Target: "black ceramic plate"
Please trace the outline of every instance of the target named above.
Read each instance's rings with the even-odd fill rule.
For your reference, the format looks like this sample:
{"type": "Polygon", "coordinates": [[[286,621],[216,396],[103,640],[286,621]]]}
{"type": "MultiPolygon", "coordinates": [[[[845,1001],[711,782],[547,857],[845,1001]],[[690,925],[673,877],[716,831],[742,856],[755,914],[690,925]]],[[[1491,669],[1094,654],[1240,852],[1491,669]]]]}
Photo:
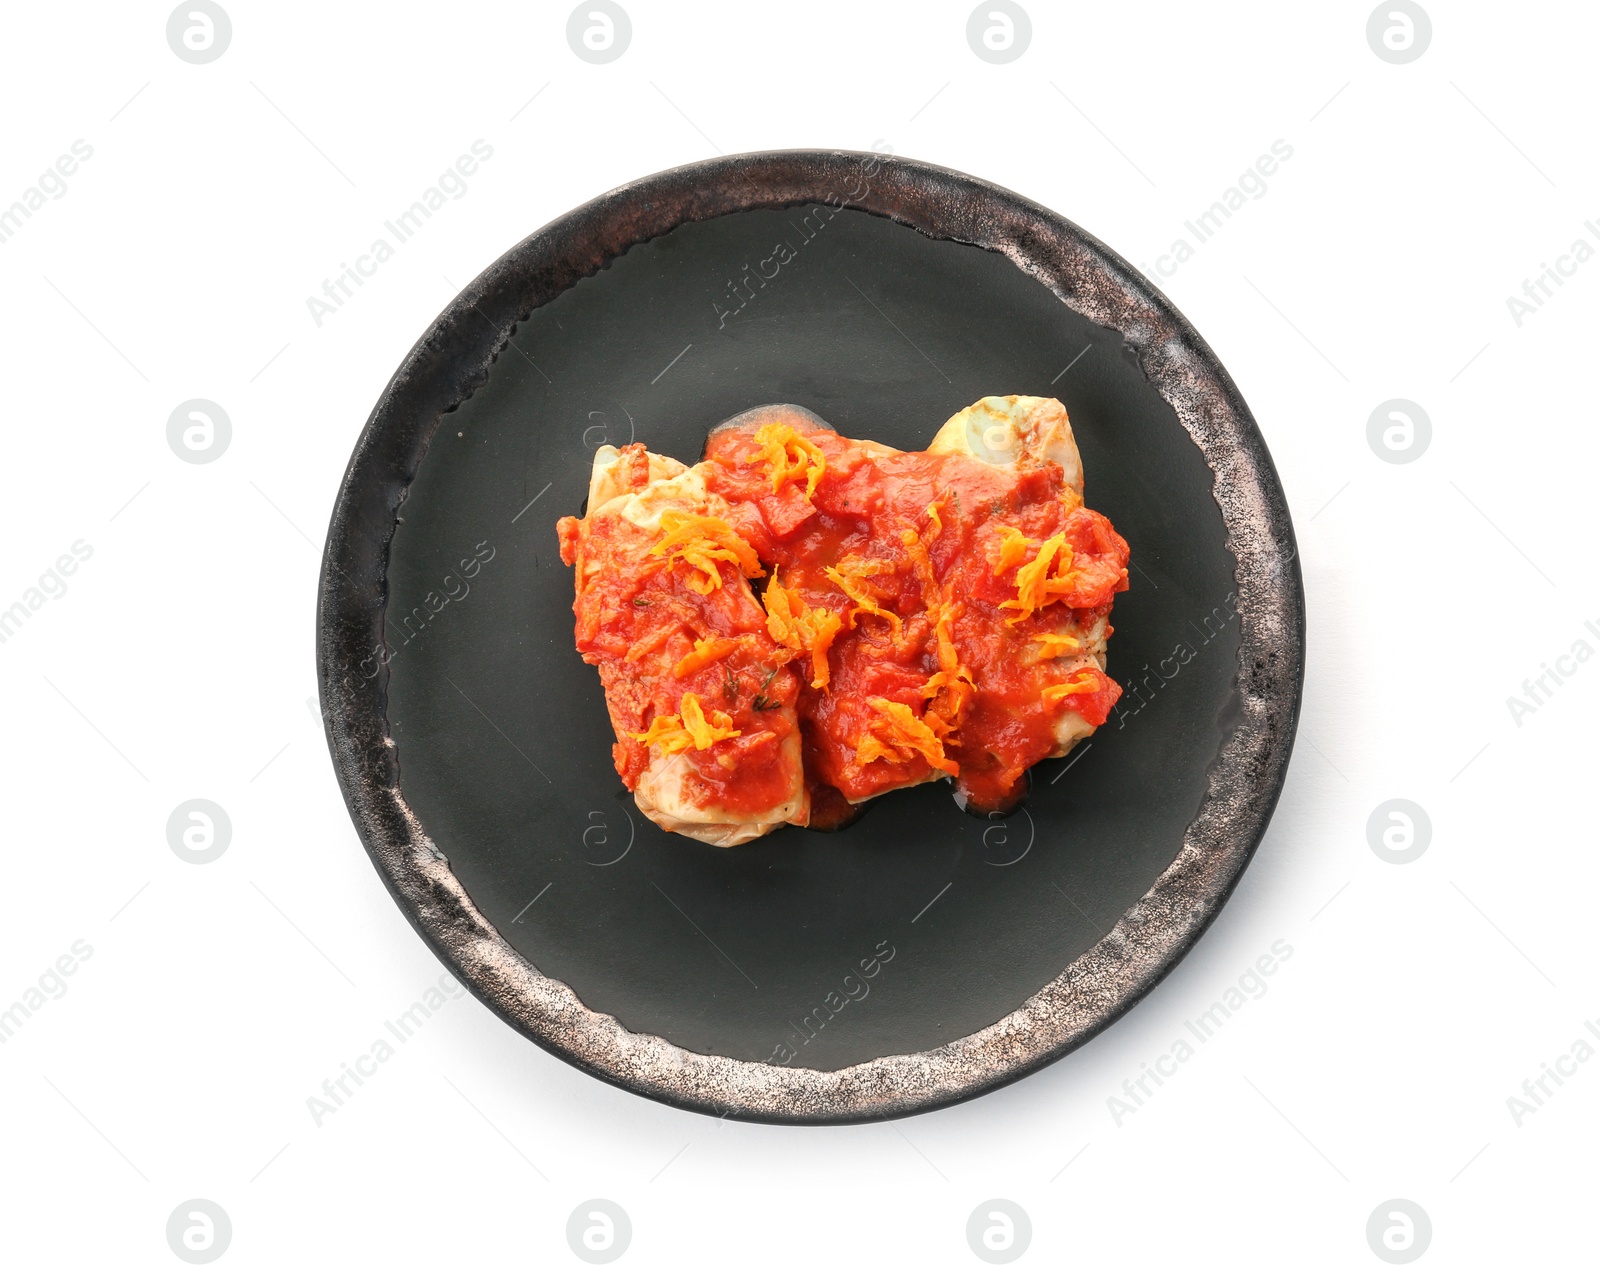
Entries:
{"type": "Polygon", "coordinates": [[[1175,964],[1219,910],[1264,831],[1288,764],[1303,669],[1304,608],[1286,505],[1258,431],[1228,377],[1190,326],[1118,257],[1062,218],[1009,192],[948,170],[872,155],[797,151],[736,157],[669,171],[606,194],[517,244],[446,309],[402,364],[359,439],[333,516],[320,592],[319,669],[331,751],[358,830],[397,901],[442,959],[512,1026],[598,1077],[679,1106],[770,1121],[850,1121],[916,1112],[990,1090],[1054,1060],[1117,1018],[1175,964]],[[1037,766],[1025,807],[1001,822],[964,815],[942,783],[892,794],[839,834],[788,829],[728,851],[662,832],[639,815],[613,769],[602,688],[572,647],[572,575],[557,556],[556,517],[581,512],[594,448],[633,441],[693,463],[712,424],[760,403],[803,404],[851,436],[922,449],[947,416],[986,394],[1057,395],[1067,406],[1084,460],[1089,504],[1107,514],[1133,547],[1132,589],[1117,600],[1109,669],[1127,691],[1108,725],[1069,758],[1037,766]]]}

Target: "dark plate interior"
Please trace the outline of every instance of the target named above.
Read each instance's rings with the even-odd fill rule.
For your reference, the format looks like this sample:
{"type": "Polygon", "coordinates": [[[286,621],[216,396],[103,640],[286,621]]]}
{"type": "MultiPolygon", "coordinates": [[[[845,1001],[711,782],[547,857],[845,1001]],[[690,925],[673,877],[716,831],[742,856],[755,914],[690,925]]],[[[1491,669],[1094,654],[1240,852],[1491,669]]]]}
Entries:
{"type": "Polygon", "coordinates": [[[538,970],[569,985],[587,1006],[691,1051],[823,1069],[939,1047],[1008,1015],[1098,941],[1171,864],[1206,795],[1208,773],[1237,714],[1238,624],[1233,615],[1235,561],[1202,453],[1117,333],[1078,315],[1005,256],[858,211],[802,206],[719,215],[641,244],[531,312],[473,395],[442,420],[401,509],[389,559],[385,635],[391,655],[387,708],[404,797],[484,917],[538,970]],[[597,676],[572,649],[571,573],[558,559],[554,520],[581,510],[594,447],[633,440],[693,463],[711,424],[757,404],[786,401],[812,409],[848,435],[921,449],[947,416],[985,394],[1057,395],[1067,405],[1084,459],[1088,499],[1129,539],[1136,569],[1114,612],[1109,668],[1128,693],[1088,748],[1036,768],[1026,809],[998,823],[965,816],[941,783],[889,796],[836,835],[789,829],[727,851],[663,833],[638,815],[610,763],[610,733],[597,676]]]}

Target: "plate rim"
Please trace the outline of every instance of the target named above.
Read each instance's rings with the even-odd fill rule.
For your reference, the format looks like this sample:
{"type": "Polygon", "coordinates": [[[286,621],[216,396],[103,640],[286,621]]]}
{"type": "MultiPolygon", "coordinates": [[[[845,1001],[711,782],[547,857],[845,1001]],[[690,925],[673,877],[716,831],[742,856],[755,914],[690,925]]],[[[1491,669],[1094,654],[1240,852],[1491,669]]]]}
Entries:
{"type": "Polygon", "coordinates": [[[371,411],[340,483],[320,566],[316,636],[317,675],[325,733],[342,794],[364,847],[398,906],[439,959],[503,1021],[557,1057],[611,1084],[683,1109],[768,1123],[848,1123],[891,1119],[948,1106],[1003,1087],[1067,1055],[1124,1015],[1174,968],[1219,914],[1264,835],[1286,778],[1303,692],[1306,628],[1303,586],[1287,500],[1261,433],[1230,376],[1195,329],[1136,269],[1070,220],[1003,187],[954,170],[898,156],[846,150],[778,150],[732,155],[667,169],[620,186],[558,217],[510,248],[449,303],[404,358],[371,411]],[[389,547],[405,496],[441,419],[471,397],[528,314],[630,248],[686,223],[744,211],[814,203],[868,211],[933,236],[1000,252],[1075,312],[1121,335],[1210,468],[1235,570],[1240,637],[1234,727],[1208,772],[1208,789],[1173,861],[1105,935],[1014,1011],[981,1030],[925,1052],[884,1056],[829,1072],[695,1053],[586,1007],[567,985],[538,971],[480,913],[404,798],[386,716],[388,673],[383,637],[389,547]]]}

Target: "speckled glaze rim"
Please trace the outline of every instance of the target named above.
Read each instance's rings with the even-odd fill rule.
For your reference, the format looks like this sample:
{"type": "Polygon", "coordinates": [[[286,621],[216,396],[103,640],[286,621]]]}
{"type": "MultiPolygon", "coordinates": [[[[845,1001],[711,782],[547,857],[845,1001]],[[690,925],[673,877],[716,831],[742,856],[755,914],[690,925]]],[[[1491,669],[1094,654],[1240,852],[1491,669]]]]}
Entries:
{"type": "Polygon", "coordinates": [[[1288,507],[1262,437],[1230,377],[1189,323],[1126,262],[1066,219],[1005,189],[954,171],[900,158],[838,151],[780,151],[726,157],[658,173],[606,193],[528,236],[488,268],[445,309],[406,357],[374,408],[354,450],[333,511],[320,577],[317,647],[321,701],[332,759],[357,831],[394,899],[441,960],[494,1012],[551,1053],[612,1084],[681,1108],[773,1123],[842,1123],[889,1119],[956,1103],[1010,1083],[1064,1056],[1123,1015],[1181,959],[1224,905],[1267,827],[1286,775],[1301,699],[1305,638],[1304,596],[1288,507]],[[1015,1011],[978,1032],[925,1052],[879,1058],[830,1072],[696,1054],[587,1008],[568,986],[541,973],[508,943],[474,905],[404,799],[385,715],[388,673],[382,664],[387,561],[397,514],[440,419],[474,394],[521,320],[634,245],[687,223],[745,210],[830,201],[878,214],[926,233],[1002,252],[1079,314],[1122,335],[1209,465],[1236,568],[1240,645],[1236,726],[1209,772],[1209,790],[1175,860],[1107,935],[1015,1011]]]}

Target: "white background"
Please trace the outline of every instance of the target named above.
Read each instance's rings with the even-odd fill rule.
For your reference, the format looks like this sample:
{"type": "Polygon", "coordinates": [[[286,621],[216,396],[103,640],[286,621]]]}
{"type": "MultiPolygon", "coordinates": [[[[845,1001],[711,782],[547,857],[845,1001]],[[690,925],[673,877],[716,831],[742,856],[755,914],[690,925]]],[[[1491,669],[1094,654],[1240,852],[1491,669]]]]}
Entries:
{"type": "Polygon", "coordinates": [[[987,65],[967,47],[967,4],[628,2],[633,43],[612,65],[585,64],[567,46],[565,4],[338,6],[227,0],[233,43],[208,66],[173,55],[163,4],[9,5],[0,49],[0,208],[82,137],[94,155],[0,250],[7,476],[0,511],[0,607],[20,598],[76,539],[94,555],[0,650],[7,836],[0,1007],[18,999],[77,940],[93,955],[0,1049],[0,1234],[10,1261],[169,1261],[167,1214],[193,1196],[224,1206],[234,1227],[226,1260],[565,1260],[569,1212],[591,1196],[616,1200],[632,1218],[631,1260],[970,1260],[965,1219],[991,1196],[1017,1201],[1034,1226],[1029,1260],[1367,1261],[1367,1216],[1396,1196],[1427,1210],[1436,1261],[1543,1260],[1591,1250],[1598,1059],[1518,1124],[1506,1101],[1600,1020],[1593,934],[1596,661],[1518,726],[1505,701],[1600,620],[1593,550],[1593,349],[1600,262],[1589,262],[1518,328],[1505,302],[1600,217],[1593,148],[1593,6],[1429,4],[1433,43],[1413,64],[1388,65],[1366,43],[1366,3],[1031,5],[1032,45],[1011,65],[987,65]],[[613,185],[719,151],[881,145],[999,182],[1067,215],[1145,269],[1278,138],[1294,156],[1163,288],[1209,341],[1256,412],[1293,506],[1308,592],[1311,650],[1300,738],[1275,822],[1230,904],[1193,953],[1130,1017],[1051,1069],[983,1100],[890,1125],[806,1130],[712,1121],[613,1090],[539,1051],[471,999],[455,1001],[320,1128],[305,1101],[441,975],[357,844],[313,710],[313,603],[321,541],[347,455],[388,374],[454,291],[530,230],[613,185]],[[495,151],[468,186],[320,329],[305,302],[480,137],[495,151]],[[1279,939],[1294,950],[1271,984],[1133,1115],[1114,1121],[1106,1102],[1279,939]],[[232,445],[215,464],[184,464],[165,441],[168,413],[193,396],[216,400],[233,419],[232,445]],[[1368,814],[1393,796],[1417,801],[1433,821],[1432,847],[1413,864],[1386,864],[1367,845],[1368,814]],[[1431,447],[1410,465],[1381,462],[1365,440],[1371,410],[1394,396],[1417,401],[1433,420],[1431,447]],[[225,806],[234,840],[215,864],[187,865],[166,844],[168,813],[194,796],[225,806]]]}

